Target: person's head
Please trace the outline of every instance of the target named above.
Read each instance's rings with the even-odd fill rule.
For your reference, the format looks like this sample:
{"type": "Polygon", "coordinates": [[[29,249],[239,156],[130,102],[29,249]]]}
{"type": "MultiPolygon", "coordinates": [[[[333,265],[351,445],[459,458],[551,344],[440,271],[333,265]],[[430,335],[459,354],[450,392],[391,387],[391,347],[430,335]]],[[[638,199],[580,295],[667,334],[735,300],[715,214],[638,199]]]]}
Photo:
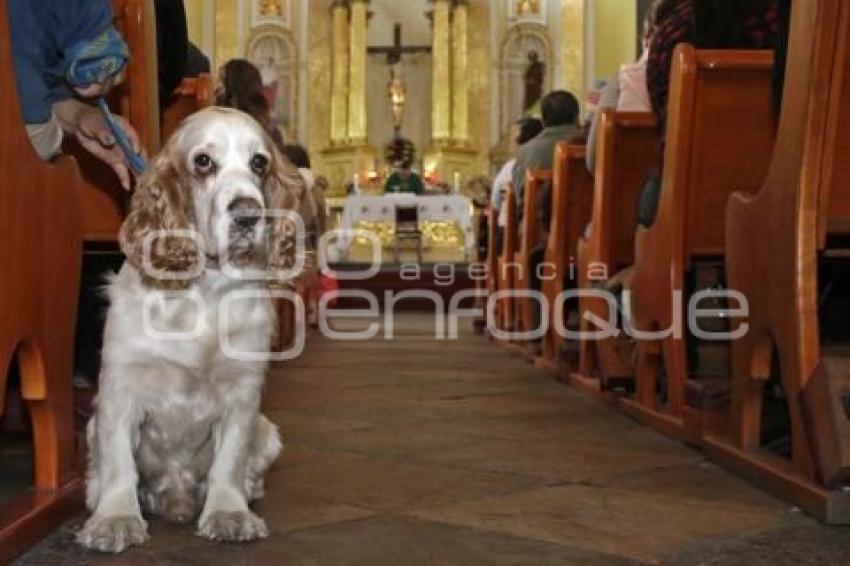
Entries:
{"type": "MultiPolygon", "coordinates": [[[[745,23],[740,0],[693,0],[694,7],[693,42],[696,47],[707,49],[723,49],[746,48],[744,31],[745,23]]],[[[747,7],[755,10],[768,9],[772,0],[748,0],[747,7]]]]}
{"type": "Polygon", "coordinates": [[[244,59],[232,59],[222,66],[219,73],[219,83],[216,89],[215,105],[238,109],[249,114],[265,125],[269,120],[269,104],[264,94],[262,78],[258,69],[250,62],[244,59]]]}
{"type": "Polygon", "coordinates": [[[535,63],[539,60],[539,56],[538,54],[535,50],[531,50],[528,54],[528,59],[529,63],[535,63]]]}
{"type": "Polygon", "coordinates": [[[567,91],[561,90],[551,92],[544,97],[542,103],[542,119],[543,125],[547,128],[566,125],[575,124],[579,114],[579,105],[574,95],[567,91]]]}
{"type": "Polygon", "coordinates": [[[308,152],[304,147],[298,144],[288,144],[281,147],[281,152],[296,168],[303,169],[311,169],[311,164],[308,152]]]}
{"type": "Polygon", "coordinates": [[[543,124],[539,119],[533,118],[525,118],[519,122],[519,132],[515,141],[517,145],[523,145],[537,136],[544,128],[543,124]]]}

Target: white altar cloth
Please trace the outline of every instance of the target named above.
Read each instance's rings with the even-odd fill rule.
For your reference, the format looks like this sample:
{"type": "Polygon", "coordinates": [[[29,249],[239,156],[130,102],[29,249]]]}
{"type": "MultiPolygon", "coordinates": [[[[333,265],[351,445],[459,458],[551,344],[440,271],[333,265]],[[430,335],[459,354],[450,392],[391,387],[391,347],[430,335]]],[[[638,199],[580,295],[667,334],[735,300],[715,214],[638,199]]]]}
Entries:
{"type": "Polygon", "coordinates": [[[471,257],[475,246],[475,241],[471,213],[471,202],[468,198],[458,195],[422,196],[402,193],[379,196],[348,196],[346,200],[339,227],[340,233],[336,244],[342,254],[349,250],[356,234],[354,231],[359,221],[380,222],[395,222],[395,204],[404,205],[417,204],[419,211],[419,221],[434,221],[457,220],[464,235],[464,241],[467,257],[471,257]]]}

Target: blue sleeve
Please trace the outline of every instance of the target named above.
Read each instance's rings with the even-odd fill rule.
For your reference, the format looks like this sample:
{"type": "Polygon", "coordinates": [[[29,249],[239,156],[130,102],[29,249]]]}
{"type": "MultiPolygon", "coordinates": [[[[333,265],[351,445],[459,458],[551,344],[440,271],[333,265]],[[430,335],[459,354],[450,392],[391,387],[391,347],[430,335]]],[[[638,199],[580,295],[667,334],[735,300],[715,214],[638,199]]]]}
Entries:
{"type": "Polygon", "coordinates": [[[51,27],[54,31],[55,42],[60,52],[77,42],[94,38],[113,23],[113,12],[111,0],[55,0],[49,3],[53,5],[51,27]]]}
{"type": "Polygon", "coordinates": [[[18,95],[20,102],[24,121],[29,124],[45,123],[49,120],[51,113],[48,100],[50,89],[47,83],[46,70],[48,66],[46,46],[47,42],[48,28],[44,23],[49,20],[50,2],[34,2],[30,0],[8,0],[8,14],[11,31],[12,46],[18,95]]]}
{"type": "Polygon", "coordinates": [[[70,62],[66,58],[67,50],[78,42],[95,38],[113,23],[113,12],[111,0],[53,0],[52,5],[52,16],[50,24],[54,52],[58,54],[56,62],[47,70],[50,90],[48,97],[49,103],[72,98],[73,95],[65,82],[65,76],[70,62]]]}
{"type": "Polygon", "coordinates": [[[111,2],[107,0],[8,0],[8,9],[17,86],[24,121],[29,124],[45,123],[50,119],[52,103],[74,96],[64,84],[64,75],[67,65],[63,55],[64,49],[78,41],[94,37],[112,23],[113,16],[111,2]]]}

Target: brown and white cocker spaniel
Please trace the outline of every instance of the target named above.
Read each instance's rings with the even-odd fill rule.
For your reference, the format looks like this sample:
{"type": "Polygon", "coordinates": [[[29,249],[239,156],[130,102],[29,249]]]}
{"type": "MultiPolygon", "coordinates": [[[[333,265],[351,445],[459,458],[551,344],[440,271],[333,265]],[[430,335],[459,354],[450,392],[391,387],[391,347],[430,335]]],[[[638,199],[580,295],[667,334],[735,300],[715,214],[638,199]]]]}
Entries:
{"type": "Polygon", "coordinates": [[[143,175],[119,237],[128,261],[108,286],[109,304],[96,409],[87,429],[89,452],[86,503],[92,514],[76,537],[83,546],[116,553],[149,538],[143,512],[177,522],[197,520],[198,534],[213,540],[246,541],[267,536],[266,523],[249,509],[249,503],[263,495],[263,474],[283,449],[276,426],[260,413],[260,399],[268,362],[267,352],[276,324],[269,285],[294,264],[294,241],[298,223],[280,212],[292,208],[298,173],[279,158],[270,139],[252,118],[236,110],[210,108],[188,118],[143,175]]]}

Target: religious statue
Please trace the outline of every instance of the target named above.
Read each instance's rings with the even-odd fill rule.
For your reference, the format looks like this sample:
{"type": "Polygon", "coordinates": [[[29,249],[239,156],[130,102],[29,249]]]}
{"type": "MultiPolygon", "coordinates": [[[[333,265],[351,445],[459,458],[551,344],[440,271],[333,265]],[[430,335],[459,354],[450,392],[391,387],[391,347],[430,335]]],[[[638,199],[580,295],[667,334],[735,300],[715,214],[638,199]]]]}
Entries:
{"type": "Polygon", "coordinates": [[[273,122],[279,127],[288,139],[294,136],[292,117],[294,116],[293,98],[294,94],[294,74],[291,70],[294,64],[292,57],[292,51],[282,38],[275,35],[265,35],[256,40],[251,46],[247,57],[256,65],[260,72],[263,85],[263,92],[269,103],[273,122]]]}
{"type": "Polygon", "coordinates": [[[260,0],[259,5],[259,15],[265,18],[282,17],[283,15],[283,6],[281,0],[260,0]]]}
{"type": "Polygon", "coordinates": [[[528,53],[528,58],[529,64],[524,75],[524,84],[525,82],[523,110],[527,111],[533,107],[542,97],[546,70],[544,63],[539,60],[539,56],[537,52],[533,50],[528,53]]]}
{"type": "Polygon", "coordinates": [[[278,111],[276,107],[278,94],[279,80],[276,64],[274,57],[269,56],[266,62],[259,67],[263,86],[263,92],[270,108],[275,112],[278,111]]]}
{"type": "Polygon", "coordinates": [[[518,11],[520,16],[539,15],[539,0],[521,0],[518,11]]]}
{"type": "Polygon", "coordinates": [[[398,137],[402,126],[405,108],[406,96],[406,87],[401,74],[401,63],[399,59],[390,69],[390,81],[388,84],[388,93],[393,117],[395,133],[398,137]]]}

